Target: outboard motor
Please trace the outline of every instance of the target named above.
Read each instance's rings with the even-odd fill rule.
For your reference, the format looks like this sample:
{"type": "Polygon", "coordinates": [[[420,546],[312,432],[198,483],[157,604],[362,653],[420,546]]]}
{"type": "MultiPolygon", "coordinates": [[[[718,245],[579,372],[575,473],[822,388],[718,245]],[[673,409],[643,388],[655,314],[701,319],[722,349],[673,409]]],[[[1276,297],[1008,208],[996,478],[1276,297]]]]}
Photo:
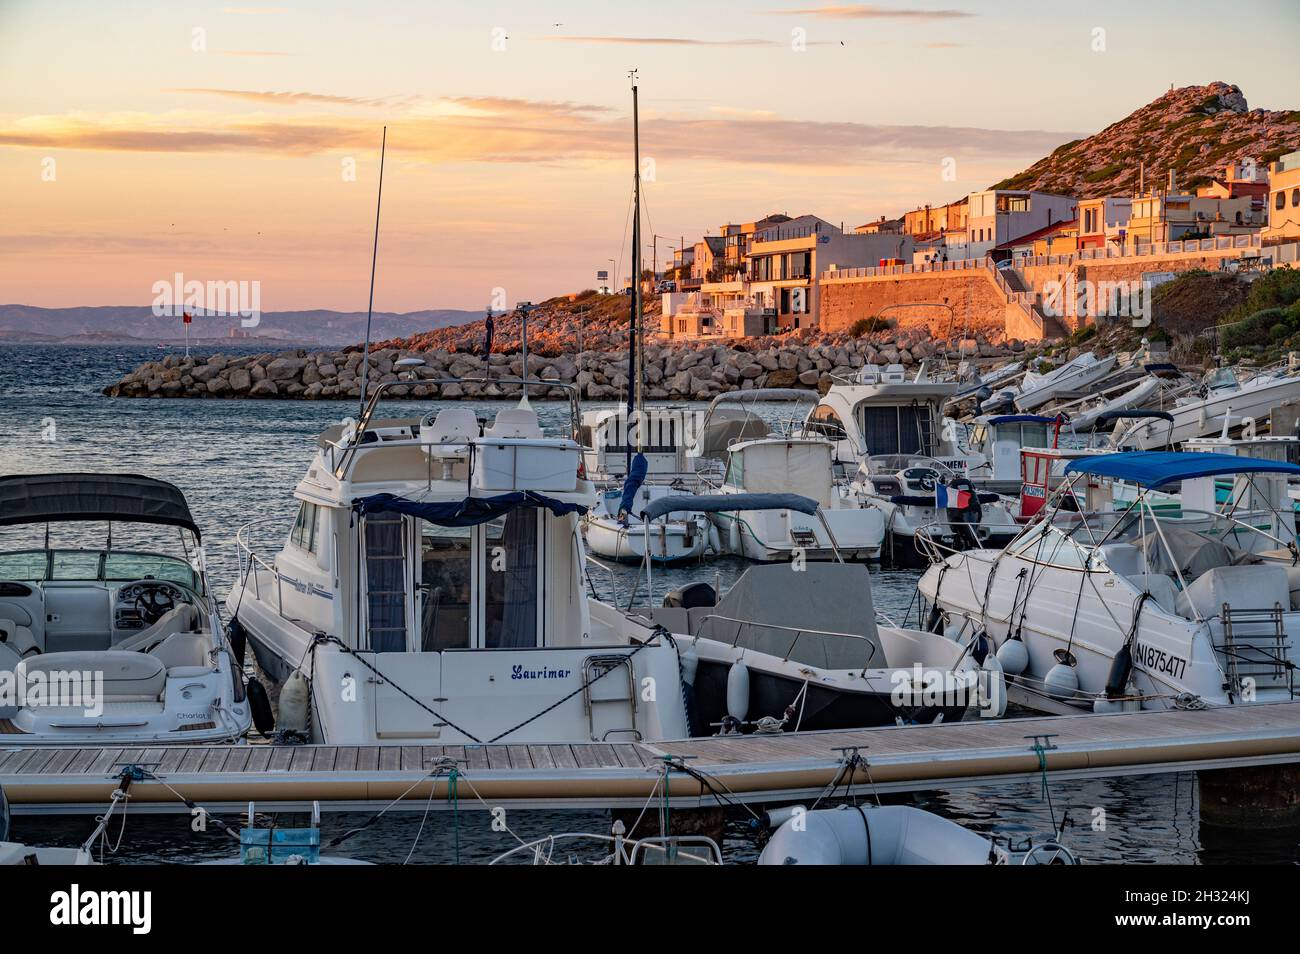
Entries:
{"type": "Polygon", "coordinates": [[[716,605],[717,595],[712,585],[702,582],[693,582],[670,591],[664,597],[663,604],[664,608],[681,608],[685,609],[705,607],[712,607],[716,605]]]}

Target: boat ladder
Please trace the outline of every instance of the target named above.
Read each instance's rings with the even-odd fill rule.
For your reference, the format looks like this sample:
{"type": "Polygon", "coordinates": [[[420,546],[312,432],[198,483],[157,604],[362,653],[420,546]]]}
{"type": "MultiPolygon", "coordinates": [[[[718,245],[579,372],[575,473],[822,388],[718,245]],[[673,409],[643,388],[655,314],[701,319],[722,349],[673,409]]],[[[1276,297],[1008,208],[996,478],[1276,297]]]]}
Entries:
{"type": "Polygon", "coordinates": [[[1213,645],[1225,669],[1230,691],[1239,696],[1243,694],[1245,679],[1253,682],[1265,680],[1272,684],[1285,684],[1292,699],[1296,698],[1295,665],[1289,658],[1290,642],[1284,626],[1284,609],[1278,602],[1270,609],[1234,609],[1226,603],[1221,605],[1222,641],[1213,645]]]}
{"type": "Polygon", "coordinates": [[[610,736],[630,736],[639,742],[640,734],[636,727],[637,695],[635,677],[632,663],[627,654],[590,655],[583,662],[584,704],[589,722],[590,737],[592,741],[608,741],[610,736]],[[624,679],[614,671],[621,667],[626,675],[624,679]],[[598,708],[602,711],[598,718],[598,708]]]}

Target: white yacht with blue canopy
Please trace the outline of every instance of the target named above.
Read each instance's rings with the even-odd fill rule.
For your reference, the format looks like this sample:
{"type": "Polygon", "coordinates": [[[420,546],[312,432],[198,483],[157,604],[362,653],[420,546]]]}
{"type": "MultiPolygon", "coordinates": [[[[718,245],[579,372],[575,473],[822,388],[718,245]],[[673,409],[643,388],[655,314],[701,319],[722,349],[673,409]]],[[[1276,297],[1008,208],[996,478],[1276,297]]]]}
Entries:
{"type": "Polygon", "coordinates": [[[1300,630],[1300,541],[1287,486],[1300,467],[1283,461],[1237,456],[1226,441],[1222,452],[1134,452],[1087,456],[1067,464],[1064,481],[1037,515],[1001,553],[974,551],[954,555],[930,567],[918,586],[936,627],[961,640],[976,632],[989,640],[1012,681],[1013,698],[1048,711],[1197,707],[1292,700],[1296,692],[1293,647],[1300,630]],[[1225,496],[1215,478],[1233,478],[1225,496]]]}

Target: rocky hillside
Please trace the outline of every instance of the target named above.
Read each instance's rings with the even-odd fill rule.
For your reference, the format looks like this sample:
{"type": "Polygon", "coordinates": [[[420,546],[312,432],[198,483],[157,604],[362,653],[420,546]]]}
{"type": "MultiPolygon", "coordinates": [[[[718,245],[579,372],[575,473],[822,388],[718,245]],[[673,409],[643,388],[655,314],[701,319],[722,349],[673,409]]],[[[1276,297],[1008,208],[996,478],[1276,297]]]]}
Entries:
{"type": "Polygon", "coordinates": [[[1131,194],[1137,187],[1140,163],[1144,162],[1148,184],[1175,169],[1179,184],[1191,189],[1208,183],[1229,162],[1252,156],[1263,165],[1300,146],[1300,110],[1251,110],[1239,87],[1217,81],[1205,86],[1191,86],[1173,90],[1090,137],[1065,144],[1024,171],[991,187],[996,188],[1030,189],[1084,197],[1131,194]]]}

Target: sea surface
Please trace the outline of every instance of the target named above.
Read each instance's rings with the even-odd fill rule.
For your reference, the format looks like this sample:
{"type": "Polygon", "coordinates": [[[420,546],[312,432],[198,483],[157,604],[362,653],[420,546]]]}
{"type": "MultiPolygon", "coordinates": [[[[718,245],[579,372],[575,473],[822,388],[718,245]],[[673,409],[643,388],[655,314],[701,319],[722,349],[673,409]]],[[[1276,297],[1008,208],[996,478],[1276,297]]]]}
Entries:
{"type": "MultiPolygon", "coordinates": [[[[0,475],[79,471],[138,473],[167,479],[182,488],[204,533],[210,572],[221,597],[236,575],[235,531],[246,522],[264,520],[264,540],[286,534],[295,509],[291,490],[304,473],[320,430],[358,411],[352,401],[109,399],[100,390],[145,360],[157,360],[164,352],[136,347],[0,346],[0,475]]],[[[1053,781],[1045,799],[1041,785],[1020,783],[884,798],[886,802],[918,805],[1006,843],[1041,842],[1069,815],[1062,839],[1085,863],[1300,863],[1300,833],[1202,832],[1198,820],[1196,779],[1187,773],[1110,780],[1053,781]]],[[[610,814],[602,811],[511,811],[506,821],[509,831],[494,830],[489,815],[464,791],[458,813],[439,803],[428,811],[393,811],[373,821],[373,812],[323,815],[323,841],[366,826],[331,850],[333,854],[394,863],[485,862],[524,841],[562,832],[609,832],[610,814]]],[[[206,832],[193,832],[189,814],[136,814],[111,821],[105,861],[112,863],[177,863],[230,858],[236,850],[232,840],[211,824],[206,832]]],[[[23,815],[15,818],[11,838],[33,844],[76,845],[89,836],[95,820],[87,816],[23,815]]],[[[900,619],[915,596],[917,572],[871,570],[876,606],[900,619]]],[[[700,566],[655,571],[656,591],[697,578],[727,584],[744,570],[743,562],[724,558],[700,566]]],[[[730,810],[723,849],[728,863],[752,863],[759,849],[745,811],[730,810]]],[[[565,423],[567,402],[535,402],[545,426],[565,423]]],[[[0,550],[41,544],[7,529],[0,537],[0,550]]],[[[393,402],[393,407],[413,415],[437,408],[438,402],[393,402]]],[[[622,592],[626,594],[637,569],[619,568],[622,592]]],[[[490,401],[474,406],[481,416],[496,412],[490,401]]],[[[768,406],[769,415],[788,414],[788,406],[768,406]]]]}

